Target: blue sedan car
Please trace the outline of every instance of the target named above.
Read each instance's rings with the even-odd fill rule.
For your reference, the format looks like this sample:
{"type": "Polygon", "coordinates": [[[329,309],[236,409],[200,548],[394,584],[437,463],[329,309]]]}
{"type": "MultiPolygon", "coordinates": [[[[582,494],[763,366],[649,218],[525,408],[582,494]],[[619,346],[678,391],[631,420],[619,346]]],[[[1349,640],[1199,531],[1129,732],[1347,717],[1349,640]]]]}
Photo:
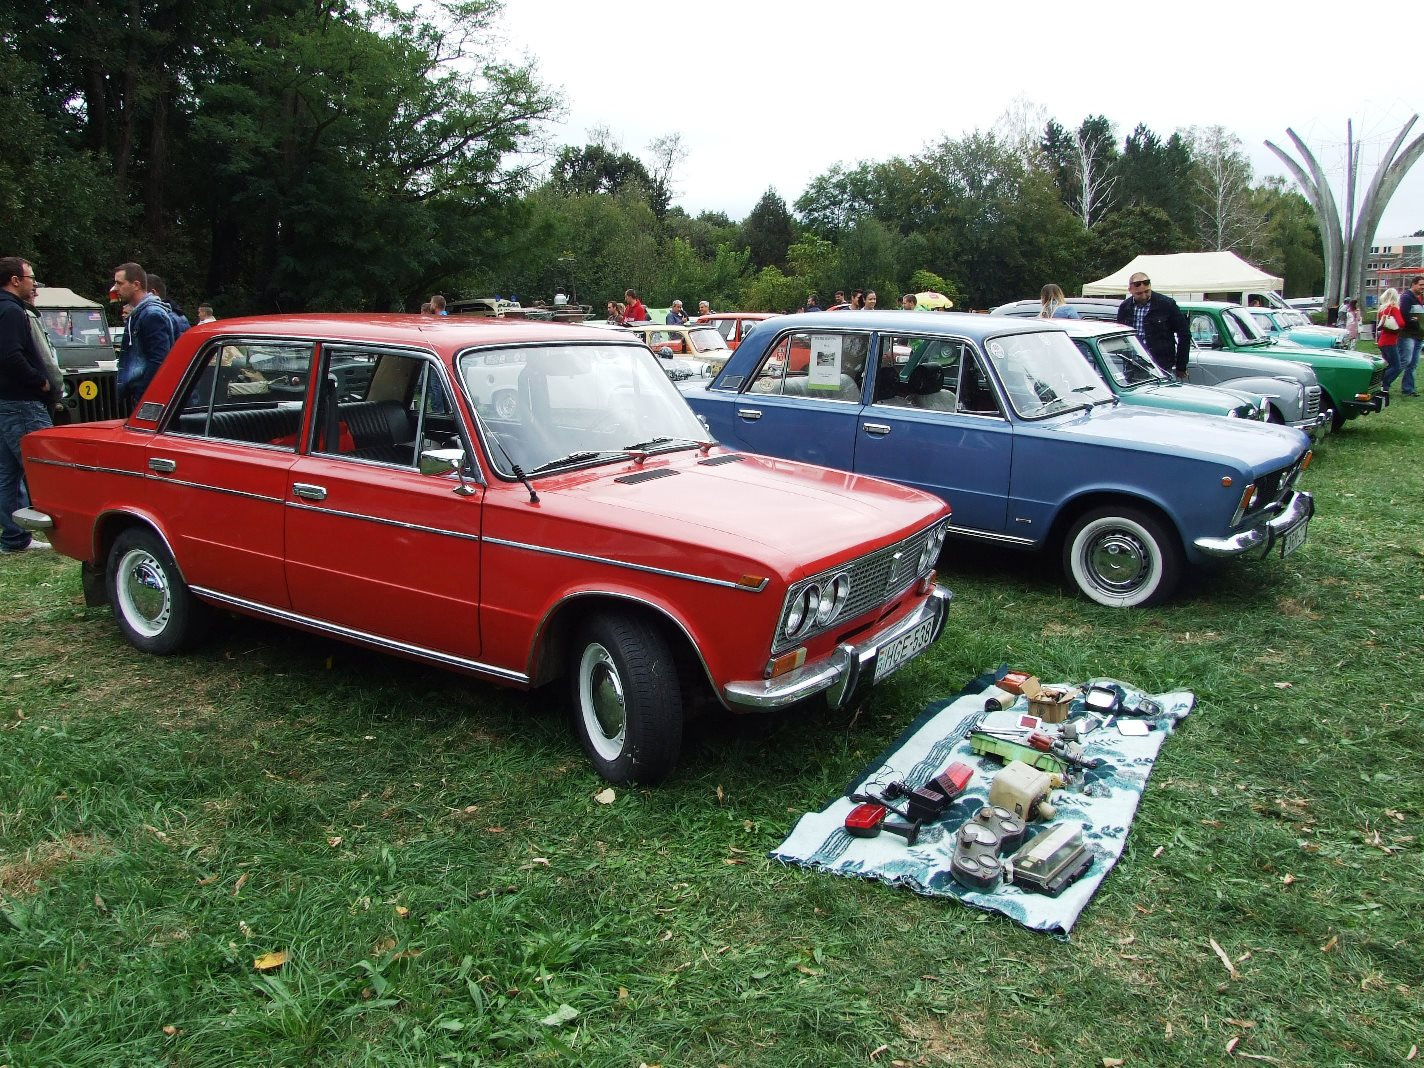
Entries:
{"type": "Polygon", "coordinates": [[[1295,487],[1309,459],[1309,438],[1299,430],[1245,420],[1163,412],[1121,405],[1061,330],[1045,322],[945,313],[873,311],[790,315],[767,320],[752,330],[714,381],[684,383],[684,395],[723,445],[890,479],[941,495],[953,507],[952,533],[1031,550],[1059,550],[1067,578],[1086,596],[1106,606],[1129,607],[1153,603],[1171,594],[1188,566],[1220,558],[1292,553],[1303,544],[1314,507],[1311,495],[1295,487]]]}

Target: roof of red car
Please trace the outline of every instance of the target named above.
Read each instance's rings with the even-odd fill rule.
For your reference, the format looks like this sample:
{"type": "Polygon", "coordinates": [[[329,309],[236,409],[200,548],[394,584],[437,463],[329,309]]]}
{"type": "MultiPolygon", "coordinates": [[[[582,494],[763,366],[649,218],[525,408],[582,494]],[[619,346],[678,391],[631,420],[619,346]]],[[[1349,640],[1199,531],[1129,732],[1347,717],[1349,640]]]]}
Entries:
{"type": "MultiPolygon", "coordinates": [[[[432,347],[456,349],[479,345],[571,340],[608,342],[619,337],[619,332],[565,323],[464,315],[437,317],[406,314],[350,313],[315,313],[259,316],[223,319],[193,327],[195,337],[221,335],[314,337],[336,340],[413,344],[422,343],[432,347]]],[[[625,333],[620,340],[637,341],[625,333]]]]}

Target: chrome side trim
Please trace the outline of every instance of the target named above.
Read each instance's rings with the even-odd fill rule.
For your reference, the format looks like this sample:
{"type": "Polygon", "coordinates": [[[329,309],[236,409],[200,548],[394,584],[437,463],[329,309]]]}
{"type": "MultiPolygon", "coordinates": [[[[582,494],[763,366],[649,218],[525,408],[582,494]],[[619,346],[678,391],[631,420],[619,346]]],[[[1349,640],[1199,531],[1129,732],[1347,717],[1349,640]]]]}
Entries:
{"type": "Polygon", "coordinates": [[[993,542],[1025,547],[1032,547],[1038,544],[1036,540],[1029,538],[972,529],[951,524],[948,532],[950,536],[970,537],[993,542]]]}
{"type": "Polygon", "coordinates": [[[145,472],[112,468],[43,458],[27,458],[26,463],[64,468],[74,470],[141,478],[149,477],[145,472]]]}
{"type": "Polygon", "coordinates": [[[405,529],[473,541],[483,541],[480,535],[467,532],[434,527],[371,515],[330,508],[318,507],[298,501],[285,501],[286,506],[295,509],[405,529]]]}
{"type": "Polygon", "coordinates": [[[745,586],[737,582],[628,562],[615,559],[536,545],[500,538],[486,536],[482,539],[488,544],[501,546],[570,559],[582,560],[635,571],[753,593],[761,593],[769,583],[769,577],[764,577],[756,587],[745,586]]]}
{"type": "Polygon", "coordinates": [[[377,647],[399,652],[436,663],[527,685],[530,677],[525,673],[394,640],[233,596],[204,587],[192,586],[192,592],[216,603],[232,606],[264,616],[377,647]]]}
{"type": "Polygon", "coordinates": [[[146,475],[147,480],[188,488],[202,490],[254,500],[277,504],[285,503],[283,498],[254,493],[202,483],[185,480],[146,475]]]}

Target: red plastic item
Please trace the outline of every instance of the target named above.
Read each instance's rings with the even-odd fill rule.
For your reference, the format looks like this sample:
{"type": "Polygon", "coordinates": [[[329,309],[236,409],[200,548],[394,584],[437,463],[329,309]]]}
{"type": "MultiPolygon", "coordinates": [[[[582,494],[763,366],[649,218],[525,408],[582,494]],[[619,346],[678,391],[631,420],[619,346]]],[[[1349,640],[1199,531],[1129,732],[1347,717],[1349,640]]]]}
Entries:
{"type": "Polygon", "coordinates": [[[954,762],[926,785],[939,792],[947,800],[952,800],[964,792],[973,776],[973,770],[962,762],[954,762]]]}
{"type": "Polygon", "coordinates": [[[887,816],[887,809],[881,805],[870,803],[863,803],[856,806],[846,817],[844,826],[848,833],[857,837],[873,837],[878,834],[887,816]]]}

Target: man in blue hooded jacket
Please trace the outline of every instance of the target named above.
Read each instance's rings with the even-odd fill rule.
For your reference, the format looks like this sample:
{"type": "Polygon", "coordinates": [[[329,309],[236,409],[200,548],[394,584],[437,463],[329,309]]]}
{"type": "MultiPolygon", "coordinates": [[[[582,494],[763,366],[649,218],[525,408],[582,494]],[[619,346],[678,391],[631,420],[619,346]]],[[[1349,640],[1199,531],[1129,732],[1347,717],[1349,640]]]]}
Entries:
{"type": "Polygon", "coordinates": [[[148,275],[138,263],[128,262],[114,269],[114,291],[120,303],[129,307],[122,344],[119,351],[116,385],[124,413],[129,414],[133,411],[173,345],[174,327],[166,306],[147,291],[148,275]]]}

